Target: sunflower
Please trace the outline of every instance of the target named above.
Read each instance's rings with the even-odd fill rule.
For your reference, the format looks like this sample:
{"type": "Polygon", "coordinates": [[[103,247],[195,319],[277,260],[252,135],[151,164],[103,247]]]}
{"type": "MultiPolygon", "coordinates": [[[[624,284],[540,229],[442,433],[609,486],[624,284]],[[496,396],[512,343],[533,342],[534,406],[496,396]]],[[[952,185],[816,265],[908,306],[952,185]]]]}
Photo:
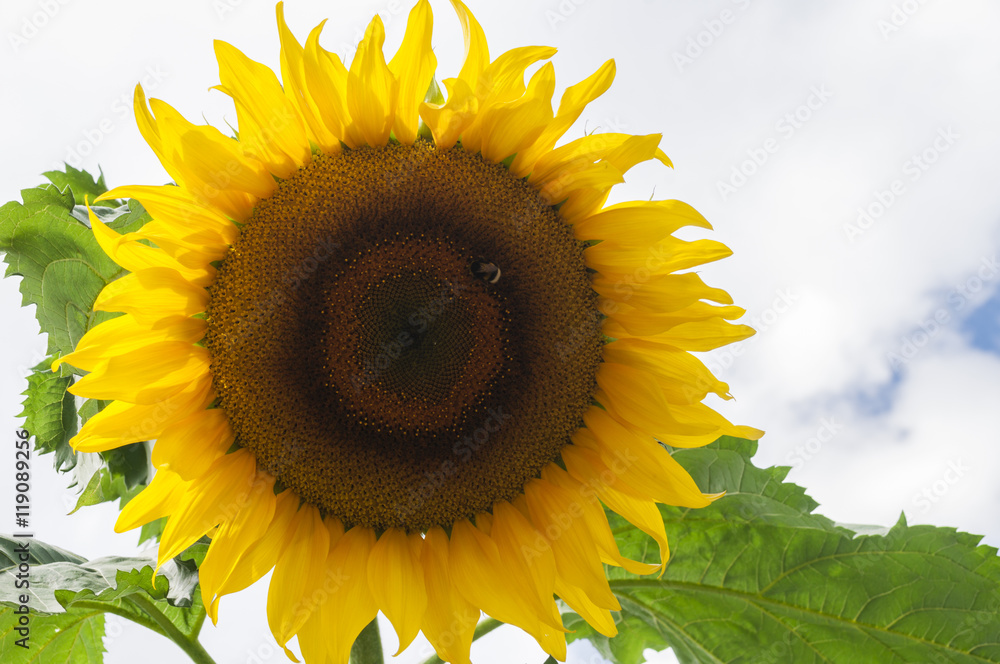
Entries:
{"type": "Polygon", "coordinates": [[[235,101],[239,139],[185,120],[174,108],[135,89],[135,112],[140,131],[176,184],[118,187],[100,199],[137,199],[153,217],[141,230],[120,236],[91,209],[92,230],[104,251],[130,273],[104,288],[93,309],[122,314],[91,329],[62,361],[88,372],[70,389],[75,395],[111,401],[71,442],[77,451],[98,452],[153,438],[154,479],[120,513],[118,532],[168,516],[158,549],[158,566],[207,535],[212,539],[200,571],[201,595],[214,622],[223,596],[244,589],[273,569],[266,610],[273,636],[284,648],[295,635],[306,662],[347,662],[353,642],[380,610],[391,621],[403,650],[421,630],[443,660],[466,663],[480,612],[524,629],[554,658],[565,659],[565,631],[554,598],[560,598],[605,636],[616,634],[612,612],[620,608],[606,581],[604,563],[641,575],[660,571],[669,553],[657,502],[694,508],[711,503],[664,446],[697,447],[726,434],[757,438],[761,432],[732,424],[701,402],[710,393],[729,399],[729,390],[689,351],[705,351],[752,335],[726,292],[707,286],[690,268],[731,254],[720,242],[677,240],[672,233],[685,226],[711,227],[702,216],[680,201],[636,201],[604,206],[610,191],[637,162],[668,159],[658,147],[661,135],[593,134],[555,145],[615,76],[613,60],[565,91],[553,113],[554,68],[546,62],[524,83],[526,69],[554,55],[550,47],[517,47],[491,60],[483,30],[463,3],[452,0],[464,31],[466,56],[457,77],[436,84],[429,3],[420,0],[410,13],[401,47],[386,63],[382,21],[374,17],[349,66],[318,44],[322,23],[301,43],[290,33],[278,4],[281,77],[226,43],[216,42],[222,91],[235,101]],[[621,556],[604,513],[605,505],[648,533],[659,546],[661,565],[621,556]]]}

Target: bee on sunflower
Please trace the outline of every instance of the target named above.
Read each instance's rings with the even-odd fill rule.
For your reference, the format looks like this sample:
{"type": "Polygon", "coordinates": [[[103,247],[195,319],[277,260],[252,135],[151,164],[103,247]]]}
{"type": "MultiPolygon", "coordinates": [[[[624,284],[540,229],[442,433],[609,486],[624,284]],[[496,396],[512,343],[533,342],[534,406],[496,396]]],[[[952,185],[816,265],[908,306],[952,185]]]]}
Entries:
{"type": "Polygon", "coordinates": [[[322,23],[300,44],[277,6],[281,77],[228,44],[216,42],[222,91],[235,101],[239,138],[187,121],[168,104],[135,91],[135,112],[140,131],[176,184],[119,186],[100,199],[136,198],[153,217],[141,230],[120,236],[91,212],[92,229],[104,252],[130,273],[106,286],[93,308],[122,314],[90,330],[63,361],[89,373],[70,388],[75,395],[113,401],[70,441],[76,450],[96,453],[153,437],[153,482],[121,510],[119,532],[168,516],[157,553],[160,566],[206,535],[212,539],[200,571],[201,595],[214,622],[223,596],[246,588],[273,569],[266,610],[273,636],[284,648],[295,635],[306,663],[347,663],[354,640],[381,610],[397,631],[401,651],[422,631],[444,661],[466,664],[480,612],[525,630],[553,657],[565,660],[566,644],[556,596],[608,637],[616,633],[612,612],[620,608],[605,579],[605,563],[639,574],[657,573],[668,558],[667,538],[656,503],[697,508],[712,502],[662,445],[694,448],[726,434],[756,439],[761,432],[732,424],[701,402],[710,393],[729,399],[729,389],[691,355],[751,336],[727,292],[708,286],[689,269],[731,254],[717,241],[675,239],[678,228],[710,224],[688,205],[670,200],[605,204],[611,190],[637,162],[666,159],[658,135],[594,134],[555,145],[614,78],[614,61],[567,89],[553,112],[554,67],[546,62],[524,82],[526,69],[553,56],[552,47],[519,47],[491,59],[482,28],[461,0],[451,0],[464,30],[466,53],[459,75],[436,86],[430,5],[420,0],[410,13],[401,47],[387,63],[382,22],[374,17],[349,66],[319,44],[322,23]],[[660,547],[660,565],[621,556],[605,515],[605,505],[651,536],[660,547]]]}

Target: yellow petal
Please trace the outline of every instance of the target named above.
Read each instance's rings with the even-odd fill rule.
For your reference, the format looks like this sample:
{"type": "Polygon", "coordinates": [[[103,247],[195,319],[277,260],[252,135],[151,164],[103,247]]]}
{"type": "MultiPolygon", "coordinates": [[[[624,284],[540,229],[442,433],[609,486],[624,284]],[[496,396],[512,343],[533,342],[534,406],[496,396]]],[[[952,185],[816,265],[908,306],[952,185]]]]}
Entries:
{"type": "Polygon", "coordinates": [[[164,251],[134,241],[130,241],[105,225],[97,216],[92,209],[88,208],[91,225],[94,235],[102,249],[111,259],[130,272],[135,272],[149,268],[168,268],[176,271],[193,284],[201,286],[208,286],[214,278],[215,269],[205,264],[199,269],[191,269],[182,265],[164,251]]]}
{"type": "Polygon", "coordinates": [[[274,493],[274,478],[266,473],[258,471],[243,507],[224,520],[215,534],[204,559],[199,568],[199,580],[205,605],[209,606],[214,598],[216,591],[232,572],[235,567],[243,563],[242,559],[244,552],[264,537],[270,527],[276,511],[277,499],[274,493]]]}
{"type": "Polygon", "coordinates": [[[462,26],[465,46],[465,57],[458,78],[465,82],[471,89],[475,90],[480,74],[490,62],[488,47],[484,32],[477,20],[461,0],[451,0],[462,26]]]}
{"type": "Polygon", "coordinates": [[[497,108],[484,111],[481,123],[481,141],[480,148],[484,157],[489,160],[499,162],[530,145],[552,121],[551,97],[555,86],[554,68],[551,63],[547,63],[532,77],[527,91],[522,98],[503,105],[497,108]]]}
{"type": "MultiPolygon", "coordinates": [[[[542,479],[571,493],[582,511],[588,532],[599,551],[604,563],[619,566],[634,574],[641,575],[649,574],[659,570],[660,565],[638,562],[624,557],[620,554],[604,510],[599,501],[596,487],[604,482],[599,475],[592,478],[594,484],[584,483],[571,476],[568,472],[554,464],[550,464],[541,471],[542,479]]],[[[612,473],[608,468],[608,478],[612,473]]]]}
{"type": "MultiPolygon", "coordinates": [[[[732,254],[731,250],[723,244],[712,240],[700,240],[689,242],[670,237],[651,245],[623,245],[614,240],[601,242],[585,249],[585,255],[588,266],[602,273],[602,284],[614,280],[619,290],[623,283],[628,286],[628,293],[656,292],[657,287],[661,290],[671,288],[660,282],[669,284],[670,280],[665,278],[668,273],[716,261],[732,254]]],[[[710,289],[701,282],[690,281],[690,287],[697,286],[705,289],[699,293],[702,298],[711,299],[728,304],[732,303],[725,291],[710,289]]],[[[653,294],[641,300],[647,304],[653,294]]]]}
{"type": "Polygon", "coordinates": [[[656,541],[660,549],[661,571],[669,556],[669,549],[662,517],[654,501],[639,499],[613,489],[606,483],[605,478],[614,475],[601,460],[596,452],[574,445],[564,447],[561,454],[569,474],[582,483],[591,487],[608,507],[625,518],[656,541]]]}
{"type": "Polygon", "coordinates": [[[315,143],[326,153],[339,148],[339,138],[331,133],[322,119],[319,110],[308,87],[305,70],[305,51],[288,28],[284,17],[283,2],[279,2],[276,7],[277,20],[281,47],[280,64],[284,93],[294,106],[303,121],[309,139],[315,143]]]}
{"type": "Polygon", "coordinates": [[[525,487],[526,502],[531,521],[551,546],[559,572],[558,577],[570,585],[581,589],[591,600],[605,609],[620,610],[619,605],[608,585],[598,550],[587,529],[582,506],[578,504],[578,497],[568,491],[541,479],[535,479],[528,482],[525,487]]]}
{"type": "Polygon", "coordinates": [[[582,589],[565,580],[561,577],[557,577],[556,586],[556,593],[561,599],[600,633],[610,638],[616,636],[618,631],[610,610],[597,606],[582,589]]]}
{"type": "Polygon", "coordinates": [[[491,537],[496,544],[505,567],[518,578],[528,581],[529,594],[535,606],[539,619],[559,631],[563,630],[561,618],[552,599],[556,572],[555,559],[547,543],[540,545],[539,539],[540,535],[528,519],[509,503],[505,501],[494,503],[491,537]]]}
{"type": "MultiPolygon", "coordinates": [[[[644,279],[634,279],[615,275],[607,276],[602,272],[592,278],[592,287],[599,294],[611,302],[601,309],[611,314],[615,313],[615,303],[621,303],[655,313],[664,313],[673,312],[689,306],[700,300],[710,300],[726,304],[732,304],[731,298],[725,290],[708,287],[697,273],[655,275],[644,279]]],[[[589,267],[595,267],[589,263],[591,257],[586,253],[591,247],[585,250],[589,267]]]]}
{"type": "Polygon", "coordinates": [[[122,533],[173,513],[178,507],[189,484],[167,468],[163,467],[157,469],[150,483],[123,507],[115,524],[115,532],[122,533]]]}
{"type": "Polygon", "coordinates": [[[610,206],[593,215],[579,221],[573,227],[576,238],[584,240],[612,240],[620,245],[645,246],[653,245],[683,227],[692,226],[708,229],[712,228],[708,221],[690,205],[676,200],[663,200],[661,201],[630,201],[610,206]]]}
{"type": "Polygon", "coordinates": [[[294,525],[289,529],[291,540],[277,560],[269,588],[267,606],[268,623],[277,642],[287,651],[286,644],[304,624],[317,603],[309,597],[313,588],[322,581],[330,546],[330,534],[322,519],[318,509],[310,504],[304,504],[296,516],[294,525]]]}
{"type": "Polygon", "coordinates": [[[630,336],[651,337],[661,334],[676,326],[693,321],[705,320],[717,317],[728,320],[738,319],[745,314],[745,310],[735,306],[719,306],[704,302],[696,302],[672,312],[659,313],[606,301],[607,308],[601,310],[609,317],[604,324],[609,337],[618,338],[630,336]]]}
{"type": "Polygon", "coordinates": [[[651,499],[665,504],[695,508],[707,506],[711,501],[705,497],[687,471],[660,445],[650,436],[638,433],[625,427],[612,418],[605,410],[593,406],[583,417],[587,429],[581,429],[573,439],[573,443],[597,451],[605,464],[617,477],[607,484],[613,488],[637,497],[651,499]]]}
{"type": "Polygon", "coordinates": [[[208,294],[206,290],[187,281],[181,274],[174,270],[158,267],[128,274],[108,284],[98,296],[94,304],[94,311],[103,311],[131,313],[138,322],[151,326],[159,320],[173,316],[190,316],[204,311],[208,301],[208,294]]]}
{"type": "Polygon", "coordinates": [[[186,480],[193,480],[203,475],[214,462],[225,454],[235,440],[235,436],[231,429],[225,412],[221,409],[216,408],[198,412],[187,418],[177,421],[166,428],[157,440],[152,451],[152,462],[154,466],[169,464],[171,469],[186,480]]]}
{"type": "Polygon", "coordinates": [[[421,629],[442,660],[457,664],[470,664],[470,650],[476,626],[481,615],[479,610],[464,598],[455,586],[449,567],[449,536],[439,527],[434,526],[426,533],[424,549],[421,561],[424,571],[428,602],[421,629]]]}
{"type": "Polygon", "coordinates": [[[384,146],[388,141],[395,117],[395,110],[399,85],[386,64],[382,50],[384,39],[384,28],[380,17],[375,15],[368,27],[350,67],[347,80],[347,105],[353,121],[347,128],[347,144],[352,147],[367,145],[377,147],[384,146]]]}
{"type": "Polygon", "coordinates": [[[285,95],[281,85],[271,69],[248,58],[236,48],[222,41],[215,41],[215,51],[219,65],[221,89],[232,97],[236,105],[240,143],[246,153],[267,165],[269,171],[278,177],[286,178],[311,160],[308,138],[296,107],[285,95]]]}
{"type": "Polygon", "coordinates": [[[593,74],[583,81],[566,89],[561,99],[558,111],[554,119],[530,147],[519,152],[510,167],[511,172],[520,178],[530,174],[539,158],[551,151],[557,141],[574,123],[588,104],[606,91],[614,79],[615,71],[615,60],[609,60],[593,74]]]}
{"type": "MultiPolygon", "coordinates": [[[[756,330],[745,325],[735,325],[721,318],[685,322],[672,326],[667,330],[655,335],[647,336],[647,341],[688,351],[702,352],[712,350],[728,344],[744,340],[754,335],[756,330]]],[[[631,336],[623,329],[619,329],[617,321],[605,326],[605,332],[614,337],[608,330],[612,330],[623,337],[631,336]]]]}
{"type": "Polygon", "coordinates": [[[159,437],[165,428],[178,419],[182,419],[203,409],[215,398],[210,375],[206,374],[176,394],[150,405],[137,405],[122,401],[114,401],[88,420],[76,435],[69,442],[72,448],[81,452],[98,452],[117,448],[130,443],[155,439],[159,437]]]}
{"type": "Polygon", "coordinates": [[[351,647],[359,634],[378,614],[378,606],[370,590],[367,571],[369,558],[376,541],[374,530],[366,527],[355,526],[341,537],[331,551],[326,565],[326,577],[330,582],[329,598],[324,606],[324,620],[330,660],[333,664],[348,664],[351,647]]]}
{"type": "Polygon", "coordinates": [[[159,100],[150,100],[149,108],[141,88],[137,86],[134,105],[137,119],[144,136],[157,153],[164,167],[177,183],[184,188],[202,205],[214,207],[230,218],[241,221],[247,218],[257,199],[269,196],[275,186],[274,180],[261,162],[245,156],[240,145],[211,126],[197,126],[187,122],[174,108],[159,100]]]}
{"type": "Polygon", "coordinates": [[[687,424],[679,422],[673,414],[674,405],[668,403],[661,388],[654,378],[642,370],[632,366],[610,362],[603,362],[597,371],[597,380],[600,390],[596,399],[617,417],[660,438],[660,433],[666,431],[686,435],[698,435],[709,432],[713,427],[708,424],[687,424]]]}
{"type": "Polygon", "coordinates": [[[605,361],[639,368],[652,376],[659,386],[668,402],[672,404],[688,404],[701,402],[709,392],[728,400],[732,398],[727,384],[715,378],[705,365],[692,354],[642,339],[631,338],[619,340],[605,345],[603,354],[605,361]]]}
{"type": "Polygon", "coordinates": [[[273,568],[279,556],[290,541],[291,528],[300,503],[300,498],[289,489],[277,495],[274,515],[267,527],[265,534],[255,543],[250,545],[240,556],[237,564],[231,567],[224,565],[217,575],[212,574],[206,579],[201,580],[206,609],[213,622],[217,622],[219,602],[222,596],[245,589],[261,578],[273,568]]]}
{"type": "Polygon", "coordinates": [[[478,99],[468,83],[460,79],[445,79],[443,83],[448,91],[448,97],[445,104],[436,104],[424,103],[420,104],[420,115],[430,130],[437,150],[445,150],[454,146],[462,133],[474,120],[479,110],[478,99]]]}
{"type": "Polygon", "coordinates": [[[92,371],[100,364],[117,355],[124,355],[149,344],[161,341],[181,341],[192,343],[200,340],[204,335],[207,328],[207,321],[177,316],[163,319],[152,324],[142,324],[132,316],[127,314],[104,322],[91,329],[81,338],[73,352],[54,361],[51,368],[54,372],[64,361],[83,370],[92,371]]]}
{"type": "Polygon", "coordinates": [[[323,120],[329,132],[339,140],[336,146],[339,150],[339,141],[347,139],[346,128],[352,122],[346,99],[348,72],[338,56],[323,49],[318,42],[325,21],[310,32],[305,45],[304,71],[308,89],[317,108],[319,117],[323,120]]]}
{"type": "Polygon", "coordinates": [[[432,13],[428,0],[419,0],[409,14],[406,31],[401,45],[389,63],[388,68],[399,83],[399,90],[393,129],[396,138],[401,144],[410,145],[416,139],[419,122],[418,110],[424,99],[433,77],[437,62],[431,46],[432,24],[432,13]]]}
{"type": "Polygon", "coordinates": [[[202,477],[190,483],[177,508],[170,516],[161,538],[158,554],[157,567],[177,555],[223,521],[245,508],[246,502],[256,476],[256,460],[247,449],[241,449],[217,460],[202,477]]]}
{"type": "Polygon", "coordinates": [[[187,190],[181,187],[169,185],[161,186],[130,185],[117,187],[98,197],[95,201],[136,198],[155,220],[167,223],[174,227],[195,231],[209,228],[219,233],[226,242],[232,243],[238,235],[237,226],[215,207],[201,203],[187,190]]]}
{"type": "Polygon", "coordinates": [[[468,602],[500,621],[515,625],[532,633],[540,623],[536,615],[534,593],[528,593],[524,587],[526,579],[517,579],[503,563],[497,544],[486,534],[466,520],[453,523],[449,549],[449,569],[454,585],[468,602]]]}
{"type": "Polygon", "coordinates": [[[115,357],[72,385],[69,390],[72,394],[98,399],[126,401],[130,403],[150,405],[181,392],[188,385],[209,371],[210,358],[207,349],[178,341],[166,341],[152,344],[136,350],[128,355],[115,357]]]}
{"type": "Polygon", "coordinates": [[[403,528],[389,528],[381,535],[372,551],[368,567],[368,580],[371,591],[379,607],[394,626],[399,640],[399,647],[396,656],[411,643],[418,633],[428,602],[420,556],[423,541],[418,532],[408,536],[403,528]]]}
{"type": "MultiPolygon", "coordinates": [[[[493,113],[511,102],[520,100],[527,102],[538,96],[541,90],[548,101],[545,110],[551,121],[551,97],[554,86],[554,74],[546,72],[536,85],[536,89],[530,98],[525,95],[524,74],[526,68],[535,62],[555,55],[556,49],[550,47],[529,46],[515,48],[504,53],[482,71],[473,90],[479,102],[479,114],[462,134],[462,143],[466,150],[474,152],[482,150],[484,125],[493,113]]],[[[541,132],[535,131],[522,142],[528,146],[541,132]]],[[[537,112],[541,112],[541,102],[535,100],[531,106],[537,112]]],[[[524,128],[515,126],[512,128],[518,135],[524,128]]]]}

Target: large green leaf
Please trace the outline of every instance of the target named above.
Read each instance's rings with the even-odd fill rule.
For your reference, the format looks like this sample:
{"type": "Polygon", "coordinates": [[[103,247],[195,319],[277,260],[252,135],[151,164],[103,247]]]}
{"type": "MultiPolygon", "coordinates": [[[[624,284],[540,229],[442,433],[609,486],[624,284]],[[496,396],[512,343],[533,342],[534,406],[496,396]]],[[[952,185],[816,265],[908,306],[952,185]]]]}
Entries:
{"type": "MultiPolygon", "coordinates": [[[[1000,561],[994,548],[978,545],[981,538],[950,529],[907,525],[903,519],[882,535],[860,535],[811,512],[816,505],[799,486],[782,483],[788,468],[758,469],[750,463],[756,443],[727,437],[706,448],[673,452],[706,492],[728,491],[728,495],[707,508],[695,510],[667,507],[660,509],[674,550],[662,577],[636,577],[617,569],[611,571],[611,584],[622,605],[618,637],[608,641],[571,614],[566,626],[578,630],[569,638],[587,638],[610,660],[623,664],[641,663],[643,649],[672,647],[681,662],[771,663],[784,662],[948,662],[953,663],[1000,662],[1000,561]]],[[[647,538],[616,516],[611,516],[623,555],[656,561],[656,551],[647,538]]]]}
{"type": "Polygon", "coordinates": [[[197,581],[197,567],[192,560],[178,558],[163,565],[153,580],[153,563],[149,558],[112,556],[86,561],[74,554],[38,541],[0,535],[0,633],[4,634],[3,656],[0,660],[5,664],[36,662],[101,662],[104,613],[112,613],[134,621],[162,634],[169,630],[171,639],[196,640],[205,616],[197,581]],[[15,645],[18,611],[23,604],[30,608],[30,648],[26,650],[15,645]],[[17,588],[15,582],[22,571],[18,569],[22,552],[30,565],[28,588],[17,588]]]}
{"type": "Polygon", "coordinates": [[[94,608],[74,608],[62,614],[40,617],[31,616],[27,634],[15,631],[20,627],[18,621],[21,616],[13,607],[0,607],[0,660],[5,664],[99,664],[103,661],[105,624],[105,612],[94,608]]]}
{"type": "MultiPolygon", "coordinates": [[[[77,171],[66,175],[62,191],[54,184],[21,191],[23,203],[9,202],[0,209],[0,249],[8,266],[5,276],[20,275],[23,306],[34,304],[41,331],[48,335],[48,354],[58,356],[70,353],[83,333],[110,315],[91,310],[96,297],[106,284],[123,275],[124,271],[101,250],[90,229],[86,208],[77,203],[76,196],[88,195],[103,188],[103,178],[91,187],[84,182],[88,174],[77,171]]],[[[150,218],[136,201],[130,201],[126,206],[95,208],[105,223],[122,233],[139,229],[150,218]]],[[[51,171],[47,176],[54,181],[60,181],[51,171]]]]}

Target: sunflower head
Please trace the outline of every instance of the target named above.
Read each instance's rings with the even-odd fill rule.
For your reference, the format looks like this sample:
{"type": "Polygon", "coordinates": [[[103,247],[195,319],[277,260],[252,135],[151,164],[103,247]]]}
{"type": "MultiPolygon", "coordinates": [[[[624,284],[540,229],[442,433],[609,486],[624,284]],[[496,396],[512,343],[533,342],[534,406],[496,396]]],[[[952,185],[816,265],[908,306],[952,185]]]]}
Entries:
{"type": "Polygon", "coordinates": [[[710,393],[729,399],[729,390],[691,354],[745,338],[753,331],[729,322],[743,314],[724,291],[707,286],[690,268],[730,254],[713,240],[683,241],[671,235],[683,226],[711,227],[695,210],[678,201],[637,201],[605,206],[610,190],[634,164],[656,159],[670,166],[656,135],[594,134],[563,140],[588,103],[608,89],[615,73],[612,60],[564,92],[554,112],[555,75],[551,62],[524,72],[555,54],[550,47],[520,47],[491,59],[483,31],[464,4],[452,0],[465,34],[466,58],[457,76],[436,84],[429,3],[422,0],[411,10],[402,44],[387,63],[382,22],[374,17],[349,66],[319,44],[321,24],[301,43],[290,33],[278,4],[281,77],[226,43],[216,43],[222,91],[236,103],[238,141],[209,126],[191,124],[169,105],[135,90],[139,129],[176,184],[119,187],[103,198],[136,198],[153,217],[140,231],[120,236],[91,214],[93,230],[104,251],[131,273],[106,287],[94,308],[123,314],[90,330],[63,361],[90,372],[71,388],[78,395],[113,401],[72,439],[75,449],[94,452],[153,438],[154,481],[121,511],[119,531],[168,516],[158,552],[160,565],[207,534],[212,540],[200,572],[203,597],[215,621],[220,597],[246,587],[274,568],[266,613],[274,636],[284,647],[296,635],[306,662],[346,662],[355,637],[381,611],[392,621],[403,649],[421,630],[445,661],[466,662],[480,612],[525,629],[557,660],[565,657],[564,629],[554,599],[557,595],[604,635],[616,633],[611,613],[620,608],[606,581],[603,564],[651,574],[667,561],[667,538],[655,504],[701,507],[711,502],[663,446],[698,447],[726,434],[757,438],[761,432],[731,424],[701,402],[710,393]],[[661,565],[621,557],[603,508],[625,516],[660,545],[661,565]]]}

